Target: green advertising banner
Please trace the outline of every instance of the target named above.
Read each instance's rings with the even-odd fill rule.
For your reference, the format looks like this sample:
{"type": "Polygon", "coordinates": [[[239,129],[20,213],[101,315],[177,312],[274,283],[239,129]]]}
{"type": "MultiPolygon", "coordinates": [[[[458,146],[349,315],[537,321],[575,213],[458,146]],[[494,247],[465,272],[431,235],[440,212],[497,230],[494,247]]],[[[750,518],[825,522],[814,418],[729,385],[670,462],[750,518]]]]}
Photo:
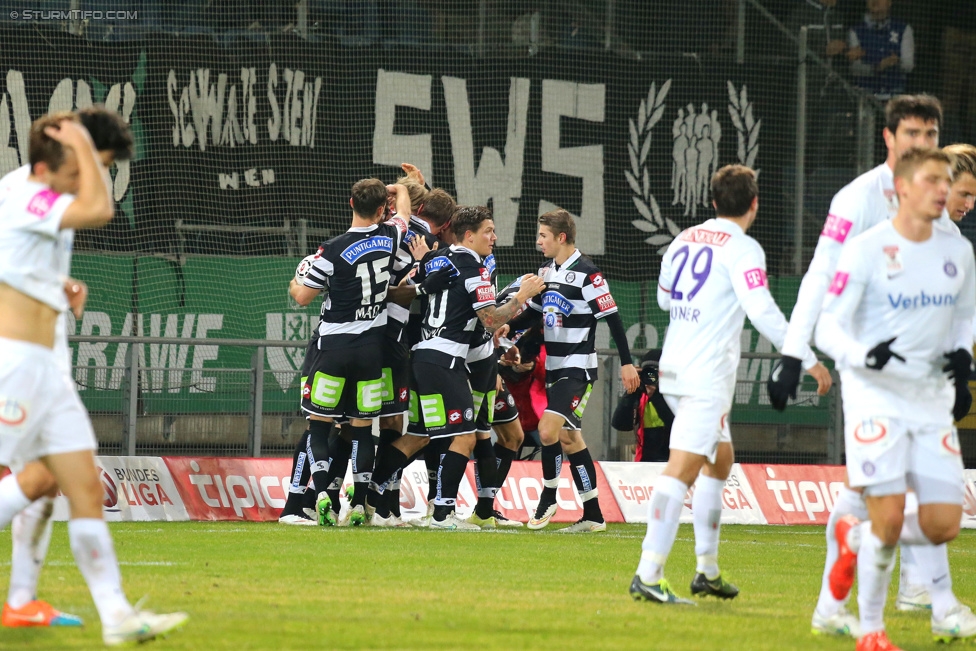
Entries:
{"type": "MultiPolygon", "coordinates": [[[[303,309],[288,297],[287,286],[299,259],[277,257],[188,256],[180,260],[174,257],[76,254],[72,274],[89,283],[90,295],[86,312],[80,321],[69,320],[69,333],[84,336],[133,336],[214,339],[213,345],[139,344],[136,349],[140,366],[140,411],[148,414],[247,413],[250,399],[253,349],[223,345],[220,339],[264,339],[294,341],[295,347],[266,348],[264,410],[269,413],[291,413],[298,409],[299,373],[312,326],[317,322],[319,302],[303,309]]],[[[829,419],[828,401],[821,402],[808,382],[801,387],[800,405],[783,415],[770,409],[764,388],[771,366],[770,360],[741,360],[732,422],[826,425],[829,419]]],[[[128,345],[80,342],[71,346],[76,380],[87,407],[93,412],[122,412],[125,408],[124,380],[128,345]]],[[[644,282],[618,282],[610,281],[633,350],[662,346],[669,316],[657,306],[655,278],[644,282]]],[[[771,279],[772,292],[788,316],[798,288],[797,278],[771,279]]],[[[742,336],[743,352],[774,352],[772,345],[747,324],[742,336]]],[[[613,348],[607,327],[601,323],[597,335],[597,347],[613,348]]],[[[501,285],[514,278],[503,274],[501,285]]]]}

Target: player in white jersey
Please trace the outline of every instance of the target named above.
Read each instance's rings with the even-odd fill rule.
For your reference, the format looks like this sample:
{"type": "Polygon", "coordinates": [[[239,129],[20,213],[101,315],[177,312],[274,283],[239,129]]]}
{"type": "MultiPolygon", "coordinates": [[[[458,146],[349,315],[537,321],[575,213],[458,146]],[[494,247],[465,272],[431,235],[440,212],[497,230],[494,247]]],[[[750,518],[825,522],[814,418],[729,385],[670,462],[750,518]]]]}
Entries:
{"type": "MultiPolygon", "coordinates": [[[[31,174],[23,186],[10,192],[0,205],[0,467],[18,466],[39,458],[47,467],[70,503],[69,539],[78,565],[89,586],[103,625],[103,641],[111,645],[150,639],[184,624],[186,614],[158,615],[134,609],[124,596],[111,538],[102,517],[102,490],[94,460],[95,439],[88,416],[73,385],[54,352],[57,316],[69,307],[61,275],[70,258],[58,234],[65,229],[103,227],[113,216],[111,193],[87,132],[70,112],[42,117],[31,126],[29,150],[31,174]]],[[[5,522],[30,503],[16,482],[6,482],[0,497],[5,522]]]]}
{"type": "MultiPolygon", "coordinates": [[[[884,631],[883,611],[898,541],[939,545],[955,538],[959,533],[964,487],[962,458],[953,419],[966,415],[973,401],[967,384],[972,362],[972,323],[976,307],[976,261],[969,241],[932,226],[942,214],[950,184],[949,157],[937,149],[911,149],[896,163],[895,176],[900,207],[895,219],[877,225],[851,241],[842,254],[816,329],[816,344],[834,359],[841,374],[844,403],[846,458],[850,485],[864,490],[869,520],[862,523],[852,516],[844,516],[835,528],[840,552],[830,572],[829,585],[836,599],[847,598],[856,570],[859,581],[860,636],[857,651],[897,651],[884,631]],[[919,505],[917,513],[905,513],[905,495],[909,486],[915,491],[919,505]]],[[[933,592],[932,630],[940,641],[976,635],[976,617],[946,590],[933,592]]],[[[934,583],[952,584],[948,572],[934,583]]]]}
{"type": "MultiPolygon", "coordinates": [[[[738,164],[721,168],[711,180],[711,192],[718,217],[683,232],[670,245],[663,260],[657,294],[660,307],[670,312],[670,321],[660,361],[660,390],[674,413],[668,464],[654,486],[648,512],[648,526],[639,565],[629,591],[635,599],[666,603],[695,603],[676,597],[662,573],[677,532],[679,518],[688,488],[697,481],[692,501],[697,566],[691,593],[729,599],[737,595],[739,589],[723,580],[717,563],[722,491],[734,459],[728,420],[740,357],[740,337],[746,315],[758,331],[781,350],[788,323],[769,292],[763,248],[745,233],[754,221],[758,208],[758,190],[754,171],[738,164]]],[[[830,389],[829,373],[818,361],[808,345],[800,352],[804,367],[817,379],[821,395],[830,389]]]]}
{"type": "MultiPolygon", "coordinates": [[[[46,602],[36,599],[37,583],[51,536],[51,517],[53,510],[53,498],[57,490],[55,479],[41,462],[33,461],[4,478],[0,482],[17,482],[23,494],[32,501],[30,506],[14,516],[12,523],[13,540],[10,584],[0,620],[3,627],[80,626],[80,618],[57,610],[46,602]]],[[[101,163],[106,169],[115,162],[131,158],[133,151],[133,138],[128,126],[119,115],[99,105],[78,111],[77,115],[91,135],[101,163]]],[[[87,288],[83,282],[69,277],[70,269],[66,265],[61,271],[65,278],[64,285],[72,312],[80,319],[87,296],[87,288]]],[[[67,340],[66,315],[62,312],[56,325],[55,354],[65,373],[70,375],[71,356],[67,340]]],[[[0,178],[0,202],[12,192],[26,184],[31,172],[31,166],[27,164],[0,178]]],[[[73,230],[63,228],[59,234],[63,250],[71,250],[73,230]]]]}
{"type": "MultiPolygon", "coordinates": [[[[860,176],[839,191],[834,197],[812,261],[802,281],[788,329],[777,376],[770,379],[769,392],[772,405],[779,410],[785,409],[788,398],[795,398],[799,377],[799,351],[810,342],[819,313],[845,242],[875,225],[892,218],[898,210],[898,199],[894,189],[893,170],[900,155],[914,146],[936,147],[943,114],[938,100],[928,95],[897,96],[886,104],[886,126],[883,133],[889,155],[884,163],[860,176]]],[[[861,494],[844,486],[837,495],[826,529],[827,552],[819,597],[812,619],[812,633],[857,636],[857,618],[847,612],[844,602],[834,599],[829,588],[827,573],[838,553],[833,534],[837,520],[849,513],[863,518],[866,513],[861,494]]]]}

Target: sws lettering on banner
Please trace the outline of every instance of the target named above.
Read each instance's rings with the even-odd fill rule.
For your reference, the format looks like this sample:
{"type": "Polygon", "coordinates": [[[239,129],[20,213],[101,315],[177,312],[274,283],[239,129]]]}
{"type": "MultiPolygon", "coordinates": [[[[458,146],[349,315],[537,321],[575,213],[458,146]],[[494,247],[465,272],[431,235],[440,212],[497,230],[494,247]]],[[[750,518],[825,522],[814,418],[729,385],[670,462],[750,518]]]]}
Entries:
{"type": "MultiPolygon", "coordinates": [[[[524,509],[528,512],[534,511],[539,502],[543,487],[542,482],[533,477],[509,477],[497,493],[497,498],[501,506],[506,509],[524,509]],[[534,492],[534,496],[530,493],[534,492]]],[[[576,510],[582,508],[582,502],[575,492],[569,479],[560,477],[556,495],[557,507],[563,510],[576,510]],[[565,496],[568,491],[569,497],[565,496]]]]}
{"type": "Polygon", "coordinates": [[[828,482],[822,481],[816,482],[807,480],[798,482],[777,480],[774,468],[766,466],[766,474],[770,477],[766,481],[766,487],[772,492],[779,507],[785,512],[800,512],[805,513],[810,521],[816,521],[815,513],[830,512],[834,509],[834,500],[844,482],[828,482]],[[783,495],[790,495],[789,502],[783,495]]]}
{"type": "MultiPolygon", "coordinates": [[[[204,503],[213,508],[232,508],[238,517],[243,517],[243,510],[256,507],[263,508],[267,506],[277,509],[284,508],[285,499],[290,481],[289,477],[262,476],[260,479],[253,475],[245,477],[241,475],[203,474],[190,474],[188,477],[191,484],[196,486],[204,503]],[[273,497],[269,490],[273,486],[282,490],[282,498],[273,497]],[[208,487],[216,488],[217,498],[213,497],[208,487]]],[[[191,461],[190,468],[195,473],[199,473],[200,467],[196,461],[191,461]]]]}

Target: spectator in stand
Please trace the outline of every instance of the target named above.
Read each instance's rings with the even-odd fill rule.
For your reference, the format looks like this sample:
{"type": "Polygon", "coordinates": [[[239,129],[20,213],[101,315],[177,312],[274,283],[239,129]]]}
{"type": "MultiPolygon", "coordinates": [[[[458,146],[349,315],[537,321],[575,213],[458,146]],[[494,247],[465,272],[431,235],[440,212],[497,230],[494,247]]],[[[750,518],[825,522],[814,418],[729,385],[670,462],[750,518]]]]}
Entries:
{"type": "Polygon", "coordinates": [[[851,63],[851,72],[857,85],[881,100],[906,92],[907,74],[913,70],[915,49],[914,36],[911,26],[890,16],[892,0],[867,0],[867,11],[862,22],[849,30],[847,56],[851,63]]]}
{"type": "Polygon", "coordinates": [[[634,431],[636,439],[635,462],[654,461],[667,462],[669,455],[670,437],[674,416],[663,396],[658,390],[658,365],[661,354],[661,349],[653,349],[642,357],[640,375],[642,390],[623,395],[612,416],[612,426],[619,431],[634,431]]]}
{"type": "Polygon", "coordinates": [[[943,59],[942,63],[943,91],[940,98],[943,105],[948,142],[976,142],[976,76],[973,71],[976,60],[976,2],[972,0],[943,0],[940,4],[940,14],[945,17],[945,28],[943,32],[943,59]]]}

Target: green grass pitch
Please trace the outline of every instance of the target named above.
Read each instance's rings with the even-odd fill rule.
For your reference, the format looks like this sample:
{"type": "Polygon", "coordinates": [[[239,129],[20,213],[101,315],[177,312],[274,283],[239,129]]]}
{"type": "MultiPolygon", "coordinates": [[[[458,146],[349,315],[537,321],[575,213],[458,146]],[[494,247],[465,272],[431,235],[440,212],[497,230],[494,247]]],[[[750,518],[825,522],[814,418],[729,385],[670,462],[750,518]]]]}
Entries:
{"type": "MultiPolygon", "coordinates": [[[[192,615],[185,629],[146,649],[539,649],[673,649],[677,650],[854,649],[853,640],[810,636],[809,624],[819,585],[824,552],[823,527],[723,526],[720,559],[725,575],[742,590],[734,602],[702,601],[696,609],[633,602],[626,591],[638,561],[643,525],[611,525],[605,534],[565,536],[543,531],[460,533],[408,530],[303,528],[275,524],[190,522],[111,524],[126,591],[132,601],[149,594],[148,608],[160,611],[183,609],[192,615]]],[[[0,629],[0,649],[97,649],[101,643],[97,614],[68,548],[66,525],[57,523],[39,595],[89,623],[84,629],[0,629]]],[[[976,531],[966,531],[949,547],[956,594],[965,602],[976,605],[976,531]]],[[[893,584],[886,617],[892,642],[911,650],[940,648],[930,637],[928,615],[896,613],[893,607],[893,584]]],[[[690,525],[682,525],[666,573],[679,595],[686,596],[694,570],[693,533],[690,525]]],[[[0,558],[10,558],[10,536],[0,533],[0,558]]]]}

